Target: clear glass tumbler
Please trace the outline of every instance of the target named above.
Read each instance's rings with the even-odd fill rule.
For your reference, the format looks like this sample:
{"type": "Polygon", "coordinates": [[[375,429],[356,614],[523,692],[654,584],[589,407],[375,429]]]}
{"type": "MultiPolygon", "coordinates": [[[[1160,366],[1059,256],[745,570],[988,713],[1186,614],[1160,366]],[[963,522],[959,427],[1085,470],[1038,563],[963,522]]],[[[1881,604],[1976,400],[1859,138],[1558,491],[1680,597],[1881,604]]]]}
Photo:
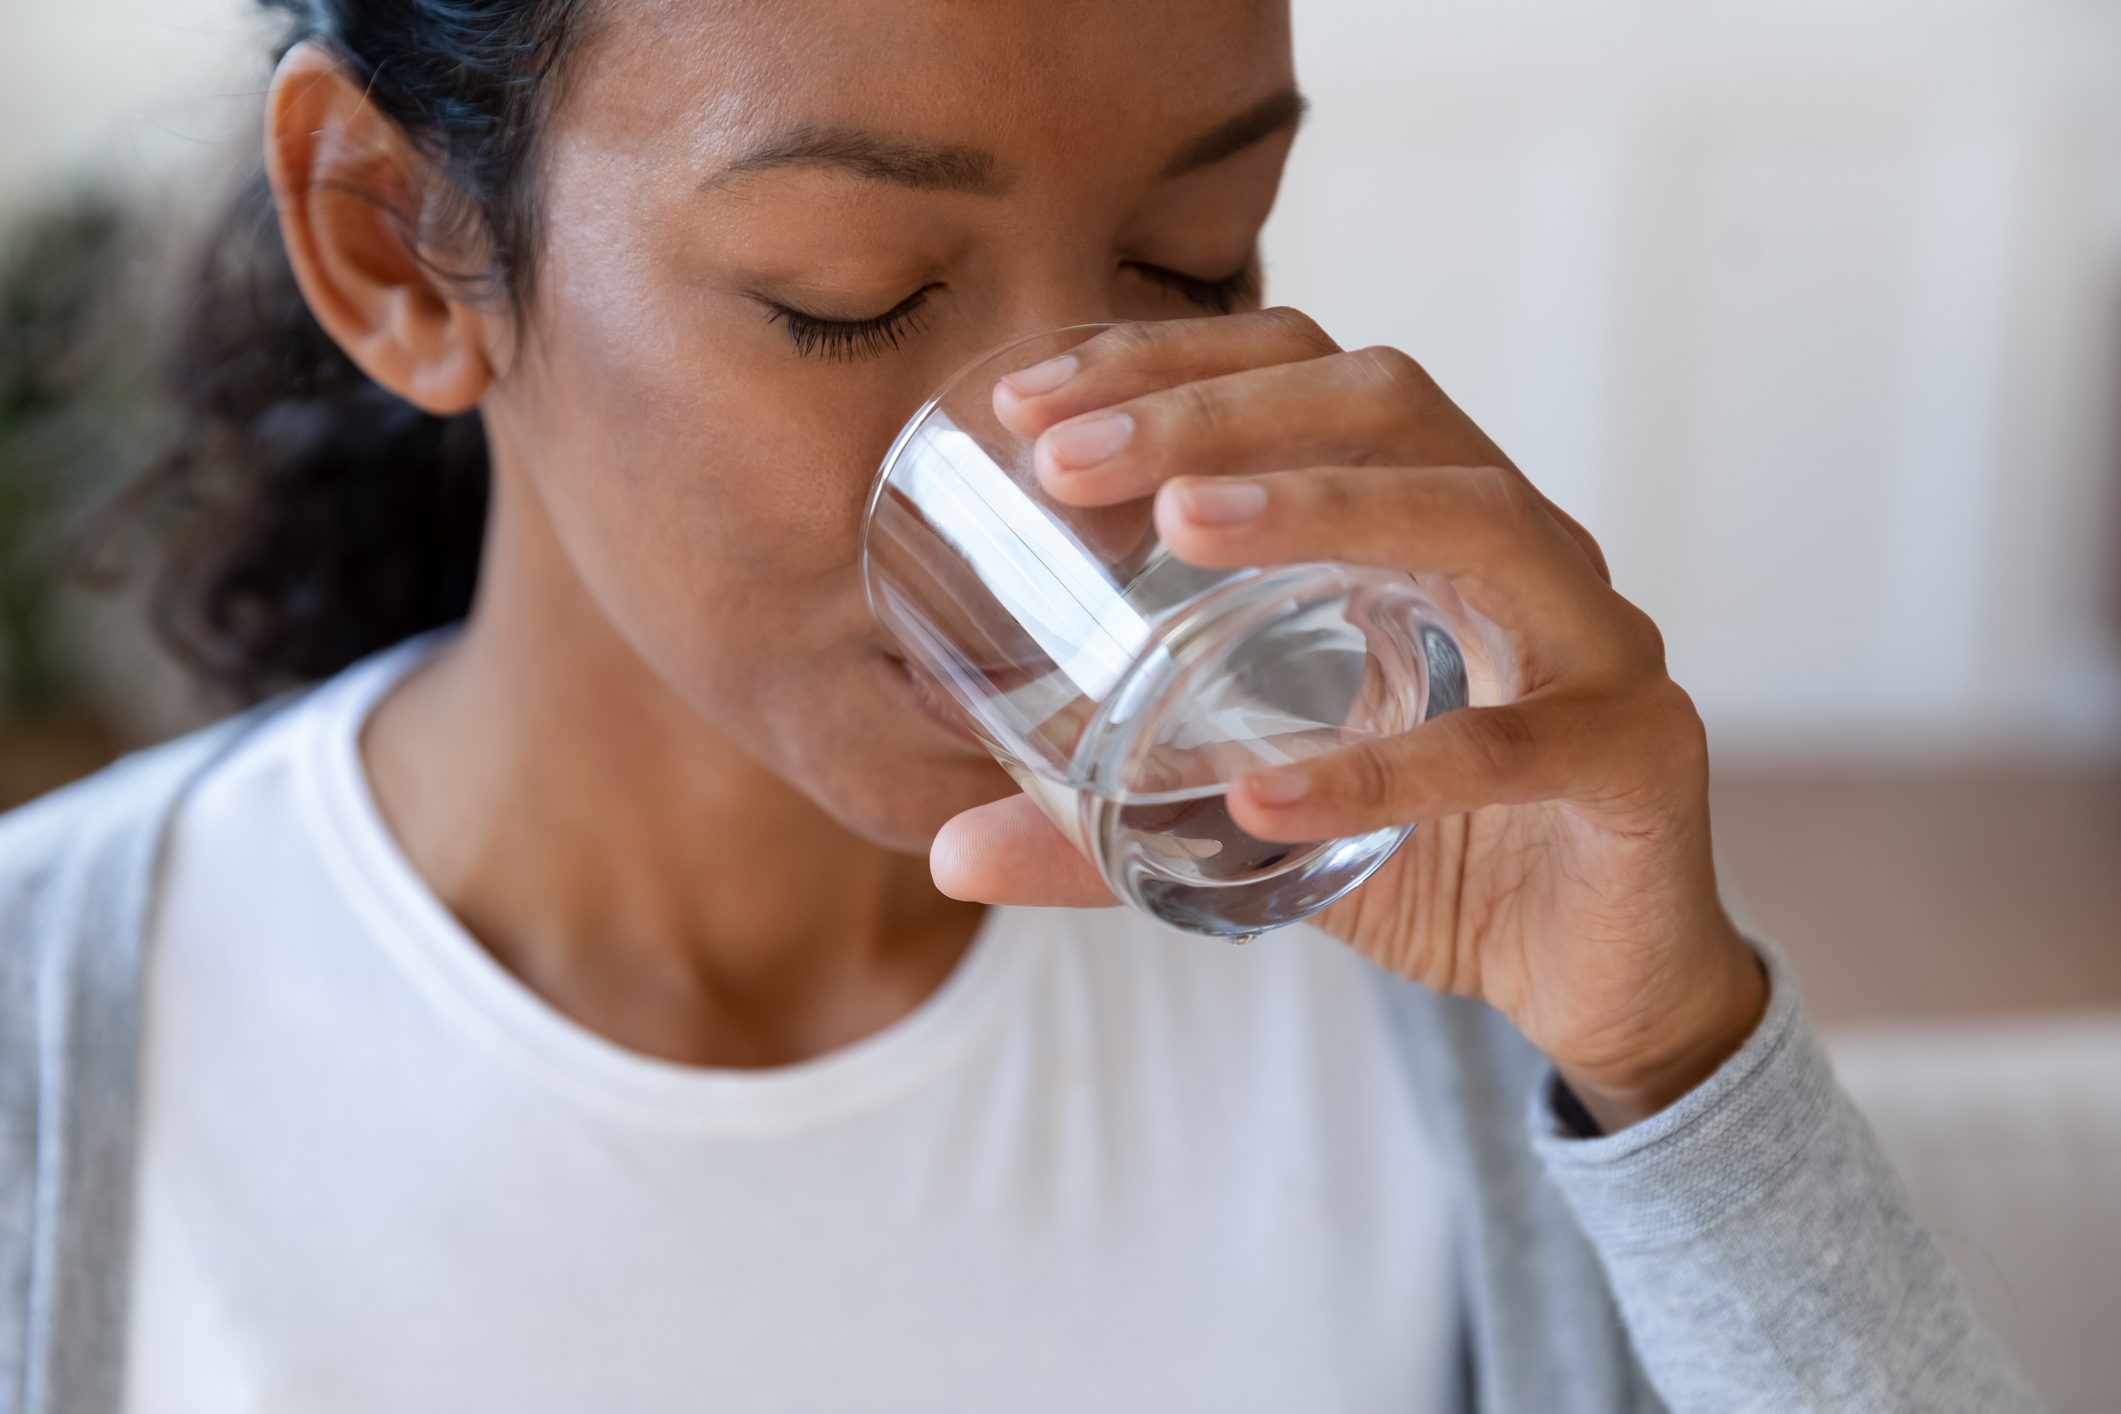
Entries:
{"type": "Polygon", "coordinates": [[[1071,507],[1044,494],[1033,473],[1032,444],[998,422],[991,398],[1000,377],[1066,351],[1111,325],[1077,325],[1011,343],[961,371],[904,426],[881,465],[863,524],[862,569],[871,612],[904,649],[911,670],[929,677],[963,710],[985,747],[1087,858],[1120,900],[1180,930],[1239,940],[1317,912],[1362,882],[1405,840],[1411,826],[1302,845],[1262,841],[1239,829],[1224,806],[1228,784],[1242,773],[1289,763],[1408,728],[1466,702],[1467,676],[1459,645],[1410,574],[1334,563],[1209,570],[1177,560],[1157,539],[1148,499],[1115,506],[1071,507]]]}

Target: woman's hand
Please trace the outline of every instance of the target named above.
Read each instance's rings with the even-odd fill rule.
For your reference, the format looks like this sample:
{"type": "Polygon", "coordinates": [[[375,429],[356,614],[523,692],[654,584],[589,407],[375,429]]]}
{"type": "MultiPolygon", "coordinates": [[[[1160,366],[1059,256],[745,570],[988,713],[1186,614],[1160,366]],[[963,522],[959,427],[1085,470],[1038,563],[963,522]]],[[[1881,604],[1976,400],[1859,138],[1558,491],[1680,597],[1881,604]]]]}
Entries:
{"type": "MultiPolygon", "coordinates": [[[[1540,494],[1406,355],[1385,347],[1343,352],[1306,316],[1282,309],[1226,317],[1121,326],[997,387],[995,409],[1016,432],[1036,436],[1040,479],[1061,500],[1098,505],[1154,494],[1158,530],[1182,559],[1217,567],[1329,559],[1409,570],[1452,611],[1480,703],[1403,734],[1298,765],[1239,778],[1228,795],[1235,821],[1261,839],[1307,842],[1418,821],[1422,827],[1372,879],[1312,921],[1380,965],[1434,989],[1485,998],[1544,1052],[1591,1115],[1610,1131],[1656,1111],[1700,1082],[1747,1037],[1765,1007],[1765,976],[1720,906],[1710,852],[1705,734],[1688,696],[1666,675],[1661,637],[1649,619],[1612,589],[1600,550],[1585,531],[1540,494]]],[[[939,885],[959,897],[1018,904],[1110,903],[1097,874],[1021,796],[959,815],[938,837],[932,858],[939,885]]]]}

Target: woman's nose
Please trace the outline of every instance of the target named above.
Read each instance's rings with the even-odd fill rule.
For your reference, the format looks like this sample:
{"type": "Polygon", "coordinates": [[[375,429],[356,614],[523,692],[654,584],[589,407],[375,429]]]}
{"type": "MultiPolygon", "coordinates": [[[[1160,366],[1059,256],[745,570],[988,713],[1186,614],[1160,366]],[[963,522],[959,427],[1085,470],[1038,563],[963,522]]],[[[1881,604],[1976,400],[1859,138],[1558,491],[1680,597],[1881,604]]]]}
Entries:
{"type": "Polygon", "coordinates": [[[1110,269],[1075,272],[1051,272],[1041,276],[1020,278],[996,307],[989,345],[997,348],[1020,338],[1063,327],[1120,322],[1124,317],[1117,308],[1110,269]]]}

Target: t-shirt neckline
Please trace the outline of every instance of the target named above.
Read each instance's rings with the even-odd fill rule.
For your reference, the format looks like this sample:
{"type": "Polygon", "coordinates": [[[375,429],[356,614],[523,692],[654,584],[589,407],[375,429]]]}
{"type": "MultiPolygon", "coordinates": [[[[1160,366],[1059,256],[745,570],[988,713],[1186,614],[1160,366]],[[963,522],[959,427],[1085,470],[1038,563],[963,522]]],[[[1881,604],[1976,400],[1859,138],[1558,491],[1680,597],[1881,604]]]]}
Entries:
{"type": "Polygon", "coordinates": [[[755,1070],[685,1065],[629,1050],[565,1015],[510,972],[467,931],[413,867],[381,815],[360,753],[359,734],[373,707],[391,687],[454,630],[439,628],[373,654],[322,685],[304,709],[314,714],[312,730],[301,733],[300,789],[327,864],[374,935],[427,998],[486,1049],[553,1090],[642,1122],[725,1133],[771,1134],[817,1125],[876,1106],[919,1082],[965,1050],[1002,1012],[1017,950],[1003,938],[1012,912],[991,908],[958,963],[937,989],[902,1017],[864,1038],[796,1064],[755,1070]]]}

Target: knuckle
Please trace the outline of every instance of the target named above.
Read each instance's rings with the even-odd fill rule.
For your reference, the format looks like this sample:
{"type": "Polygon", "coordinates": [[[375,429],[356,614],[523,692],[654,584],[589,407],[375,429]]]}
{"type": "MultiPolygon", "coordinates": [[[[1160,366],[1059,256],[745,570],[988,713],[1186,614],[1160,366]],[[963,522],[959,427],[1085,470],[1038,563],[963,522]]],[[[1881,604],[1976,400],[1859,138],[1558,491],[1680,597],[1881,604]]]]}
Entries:
{"type": "Polygon", "coordinates": [[[1349,357],[1373,379],[1387,387],[1409,393],[1426,394],[1434,385],[1420,362],[1401,350],[1386,345],[1373,345],[1358,350],[1349,357]]]}
{"type": "Polygon", "coordinates": [[[1484,465],[1465,469],[1461,476],[1470,522],[1468,538],[1478,547],[1483,558],[1508,557],[1521,553],[1527,542],[1535,539],[1552,524],[1536,494],[1521,474],[1504,466],[1484,465]]]}
{"type": "Polygon", "coordinates": [[[1256,317],[1294,345],[1312,355],[1322,355],[1339,352],[1339,346],[1313,318],[1291,306],[1274,306],[1259,311],[1256,317]]]}
{"type": "Polygon", "coordinates": [[[1473,469],[1470,476],[1475,495],[1485,509],[1516,528],[1546,517],[1537,496],[1522,475],[1512,469],[1497,465],[1485,465],[1473,469]]]}
{"type": "Polygon", "coordinates": [[[1601,544],[1578,520],[1555,507],[1549,513],[1575,541],[1596,574],[1610,587],[1612,581],[1611,569],[1601,544]]]}
{"type": "Polygon", "coordinates": [[[1322,472],[1303,479],[1312,514],[1319,520],[1330,523],[1344,524],[1352,521],[1362,500],[1354,479],[1349,476],[1322,472]]]}
{"type": "Polygon", "coordinates": [[[1651,616],[1617,593],[1607,591],[1608,600],[1618,605],[1613,630],[1622,662],[1630,676],[1665,681],[1666,643],[1663,632],[1651,616]]]}
{"type": "Polygon", "coordinates": [[[1643,751],[1662,775],[1691,785],[1707,776],[1709,765],[1709,743],[1705,724],[1689,693],[1667,678],[1653,688],[1639,717],[1644,727],[1643,751]]]}
{"type": "Polygon", "coordinates": [[[1661,679],[1657,686],[1657,699],[1662,719],[1674,733],[1700,738],[1705,744],[1706,738],[1705,725],[1699,711],[1690,694],[1671,679],[1661,679]]]}
{"type": "MultiPolygon", "coordinates": [[[[1418,460],[1432,459],[1434,442],[1428,434],[1442,394],[1421,364],[1402,350],[1388,345],[1372,345],[1357,351],[1348,358],[1358,385],[1375,395],[1367,435],[1380,449],[1399,449],[1401,453],[1411,452],[1418,460]]],[[[1376,458],[1364,452],[1353,459],[1365,463],[1376,458]]]]}
{"type": "Polygon", "coordinates": [[[1461,740],[1473,766],[1483,776],[1493,779],[1506,779],[1518,775],[1532,758],[1536,745],[1534,734],[1522,714],[1506,709],[1492,709],[1486,712],[1461,714],[1463,724],[1461,740]]]}
{"type": "Polygon", "coordinates": [[[1383,811],[1391,802],[1394,782],[1393,773],[1379,751],[1373,748],[1360,748],[1346,755],[1343,776],[1347,799],[1353,805],[1366,812],[1383,811]]]}
{"type": "Polygon", "coordinates": [[[1167,395],[1175,406],[1178,421],[1184,424],[1188,437],[1211,443],[1216,442],[1230,431],[1230,410],[1224,397],[1208,383],[1193,382],[1176,385],[1167,395]]]}
{"type": "MultiPolygon", "coordinates": [[[[1660,627],[1650,615],[1630,605],[1631,628],[1638,653],[1647,662],[1661,672],[1666,661],[1667,653],[1666,639],[1660,627]]],[[[1691,712],[1691,700],[1681,691],[1680,695],[1691,712]]]]}
{"type": "Polygon", "coordinates": [[[1136,362],[1160,347],[1162,335],[1154,322],[1138,321],[1119,324],[1095,335],[1078,352],[1084,355],[1123,364],[1136,362]]]}

